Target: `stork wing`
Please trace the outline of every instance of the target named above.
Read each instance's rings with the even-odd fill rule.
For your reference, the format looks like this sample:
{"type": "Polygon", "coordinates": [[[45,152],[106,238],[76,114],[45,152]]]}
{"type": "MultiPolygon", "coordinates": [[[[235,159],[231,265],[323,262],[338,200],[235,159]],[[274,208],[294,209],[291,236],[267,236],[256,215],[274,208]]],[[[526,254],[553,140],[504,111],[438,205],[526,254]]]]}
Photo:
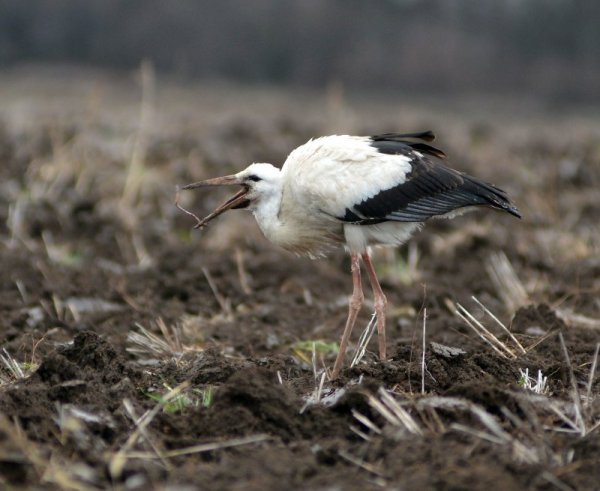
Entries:
{"type": "Polygon", "coordinates": [[[424,143],[408,141],[407,138],[431,139],[427,133],[406,135],[388,134],[365,138],[343,136],[327,137],[312,141],[293,152],[284,166],[284,170],[289,176],[287,189],[283,193],[293,196],[294,201],[301,202],[343,222],[356,224],[367,225],[388,221],[419,222],[468,206],[485,205],[500,209],[520,217],[518,210],[510,202],[505,192],[494,186],[435,162],[425,155],[441,158],[444,153],[424,143]]]}
{"type": "Polygon", "coordinates": [[[431,155],[440,159],[446,159],[446,154],[442,151],[425,143],[411,141],[410,139],[414,139],[423,140],[429,142],[433,141],[435,137],[434,133],[430,131],[425,132],[404,134],[388,133],[370,137],[371,145],[376,148],[382,153],[396,155],[410,154],[412,150],[431,155]]]}
{"type": "Polygon", "coordinates": [[[444,215],[462,207],[485,205],[509,212],[518,217],[522,216],[512,204],[503,190],[470,176],[433,162],[421,156],[415,155],[411,162],[412,170],[406,177],[406,181],[390,188],[381,191],[374,196],[355,204],[347,212],[344,218],[355,223],[364,224],[374,223],[374,221],[386,220],[406,222],[421,222],[435,216],[444,215]]]}

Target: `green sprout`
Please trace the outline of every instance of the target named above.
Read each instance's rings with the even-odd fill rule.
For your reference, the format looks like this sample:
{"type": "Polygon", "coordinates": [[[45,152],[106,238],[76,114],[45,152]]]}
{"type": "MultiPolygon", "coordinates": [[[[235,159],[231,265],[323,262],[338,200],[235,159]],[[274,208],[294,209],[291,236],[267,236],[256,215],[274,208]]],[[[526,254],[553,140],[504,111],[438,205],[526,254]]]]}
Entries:
{"type": "MultiPolygon", "coordinates": [[[[179,394],[166,402],[164,400],[164,395],[154,392],[145,392],[145,395],[158,403],[164,404],[163,411],[169,414],[174,414],[179,413],[188,408],[198,408],[202,407],[207,408],[212,404],[213,396],[212,386],[204,389],[194,388],[186,393],[179,394]]],[[[173,389],[167,383],[162,383],[168,393],[173,389]]]]}
{"type": "Polygon", "coordinates": [[[313,353],[323,356],[338,354],[339,346],[337,342],[327,342],[323,340],[309,340],[307,341],[298,341],[291,346],[292,353],[299,359],[309,365],[312,364],[312,359],[313,353]]]}

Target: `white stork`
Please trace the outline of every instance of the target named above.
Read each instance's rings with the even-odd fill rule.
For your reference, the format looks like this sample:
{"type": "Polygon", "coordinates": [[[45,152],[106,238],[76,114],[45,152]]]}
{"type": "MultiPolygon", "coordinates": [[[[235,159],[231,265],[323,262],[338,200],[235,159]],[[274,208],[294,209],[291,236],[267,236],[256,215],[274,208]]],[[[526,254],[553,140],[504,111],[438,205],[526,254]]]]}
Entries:
{"type": "Polygon", "coordinates": [[[373,291],[377,324],[380,360],[386,360],[385,312],[387,301],[379,283],[370,256],[370,246],[400,246],[431,217],[452,217],[472,206],[487,206],[521,217],[520,213],[501,189],[443,165],[444,153],[426,143],[435,139],[431,130],[422,133],[400,134],[383,134],[369,137],[347,136],[327,136],[311,140],[291,152],[281,169],[267,163],[255,163],[236,174],[189,184],[181,189],[209,186],[239,185],[242,189],[202,220],[197,220],[196,228],[200,228],[227,210],[243,208],[252,211],[261,230],[270,241],[295,254],[320,257],[336,246],[343,245],[350,254],[353,287],[348,316],[332,374],[333,379],[338,377],[351,332],[364,298],[360,274],[361,257],[373,291]]]}

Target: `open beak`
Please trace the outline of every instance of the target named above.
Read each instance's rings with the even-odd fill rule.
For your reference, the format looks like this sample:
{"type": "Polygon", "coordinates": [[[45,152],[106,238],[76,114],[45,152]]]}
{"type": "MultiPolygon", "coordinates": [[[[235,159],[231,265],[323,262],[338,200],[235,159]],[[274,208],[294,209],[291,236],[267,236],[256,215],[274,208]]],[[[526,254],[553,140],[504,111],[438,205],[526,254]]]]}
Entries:
{"type": "MultiPolygon", "coordinates": [[[[247,186],[242,186],[244,187],[233,196],[204,218],[198,221],[194,228],[196,229],[201,228],[213,219],[230,209],[240,208],[244,208],[249,205],[249,200],[245,198],[249,190],[247,186]]],[[[184,186],[180,189],[185,190],[194,189],[200,187],[234,185],[243,185],[242,181],[234,175],[230,175],[228,176],[220,177],[197,182],[184,186]]]]}

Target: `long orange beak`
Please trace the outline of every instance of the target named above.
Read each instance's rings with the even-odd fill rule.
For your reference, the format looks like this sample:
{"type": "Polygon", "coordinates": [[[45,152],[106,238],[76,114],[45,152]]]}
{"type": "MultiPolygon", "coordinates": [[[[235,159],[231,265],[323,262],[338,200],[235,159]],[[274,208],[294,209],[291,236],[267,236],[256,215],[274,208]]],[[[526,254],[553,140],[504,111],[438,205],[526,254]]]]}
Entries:
{"type": "MultiPolygon", "coordinates": [[[[178,208],[196,218],[197,222],[193,229],[202,228],[209,222],[231,208],[240,208],[246,206],[248,201],[245,197],[249,189],[245,186],[233,196],[204,218],[200,220],[193,214],[182,208],[177,204],[178,208]]],[[[192,183],[182,187],[181,190],[188,190],[202,187],[232,185],[239,185],[244,184],[234,175],[228,175],[230,176],[225,176],[192,183]]]]}

